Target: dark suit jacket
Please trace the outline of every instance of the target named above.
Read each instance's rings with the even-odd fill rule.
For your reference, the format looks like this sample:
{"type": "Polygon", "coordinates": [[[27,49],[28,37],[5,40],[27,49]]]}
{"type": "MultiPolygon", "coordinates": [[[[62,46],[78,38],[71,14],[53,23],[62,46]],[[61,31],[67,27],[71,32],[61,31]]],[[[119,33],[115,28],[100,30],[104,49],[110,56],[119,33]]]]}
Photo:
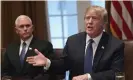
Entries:
{"type": "MultiPolygon", "coordinates": [[[[115,76],[115,72],[123,71],[124,61],[124,43],[121,41],[108,34],[105,32],[103,32],[103,34],[101,38],[95,54],[93,62],[93,68],[92,73],[90,73],[91,76],[93,80],[114,80],[115,76]]],[[[63,54],[64,54],[61,60],[53,60],[51,64],[50,70],[53,71],[55,71],[59,73],[66,72],[64,71],[69,70],[70,72],[70,80],[74,76],[76,76],[84,74],[84,57],[85,53],[86,37],[86,33],[84,32],[77,34],[69,37],[66,43],[63,54]]]]}
{"type": "Polygon", "coordinates": [[[2,76],[8,75],[9,76],[26,76],[31,78],[35,78],[37,76],[41,74],[44,74],[44,70],[43,67],[35,67],[30,64],[29,65],[26,61],[26,58],[29,56],[34,56],[37,54],[34,51],[35,47],[37,49],[45,55],[45,56],[50,58],[51,54],[53,54],[53,47],[51,43],[47,41],[41,40],[39,40],[33,37],[33,38],[29,46],[29,48],[32,48],[32,50],[28,49],[28,50],[25,56],[24,66],[22,67],[20,63],[20,62],[19,54],[20,42],[16,42],[11,44],[7,47],[6,52],[4,57],[4,61],[2,67],[3,68],[2,72],[2,76]]]}

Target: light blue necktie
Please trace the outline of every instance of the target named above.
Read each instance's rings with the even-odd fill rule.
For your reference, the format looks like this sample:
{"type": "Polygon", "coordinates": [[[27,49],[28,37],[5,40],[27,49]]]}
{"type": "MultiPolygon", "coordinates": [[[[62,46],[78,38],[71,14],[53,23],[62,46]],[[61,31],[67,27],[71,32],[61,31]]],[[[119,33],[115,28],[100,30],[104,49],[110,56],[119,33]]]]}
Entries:
{"type": "Polygon", "coordinates": [[[20,60],[22,67],[23,65],[25,56],[26,48],[26,43],[24,42],[23,41],[22,48],[20,56],[20,60]]]}
{"type": "Polygon", "coordinates": [[[94,42],[92,38],[91,40],[90,38],[89,43],[86,50],[86,54],[84,58],[84,73],[88,73],[92,72],[92,64],[93,52],[92,43],[94,42]]]}

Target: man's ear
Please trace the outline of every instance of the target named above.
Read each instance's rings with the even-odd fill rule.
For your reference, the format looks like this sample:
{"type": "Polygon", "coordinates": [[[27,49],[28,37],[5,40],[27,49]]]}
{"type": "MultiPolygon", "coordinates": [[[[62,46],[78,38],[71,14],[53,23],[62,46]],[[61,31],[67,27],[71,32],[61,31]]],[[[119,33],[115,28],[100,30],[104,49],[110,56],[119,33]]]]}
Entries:
{"type": "Polygon", "coordinates": [[[108,22],[104,23],[103,28],[106,32],[108,29],[106,28],[110,25],[107,23],[108,22]]]}
{"type": "Polygon", "coordinates": [[[14,27],[14,31],[15,31],[17,35],[18,33],[18,31],[16,27],[14,27]]]}

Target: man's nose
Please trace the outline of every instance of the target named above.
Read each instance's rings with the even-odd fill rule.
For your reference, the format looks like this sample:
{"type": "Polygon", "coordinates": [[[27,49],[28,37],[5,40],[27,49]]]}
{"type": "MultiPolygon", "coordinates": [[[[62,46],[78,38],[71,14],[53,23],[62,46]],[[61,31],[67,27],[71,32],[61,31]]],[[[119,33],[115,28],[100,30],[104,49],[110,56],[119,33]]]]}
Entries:
{"type": "Polygon", "coordinates": [[[27,30],[27,26],[24,26],[24,30],[27,30]]]}
{"type": "Polygon", "coordinates": [[[92,23],[92,18],[89,18],[88,23],[92,23]]]}

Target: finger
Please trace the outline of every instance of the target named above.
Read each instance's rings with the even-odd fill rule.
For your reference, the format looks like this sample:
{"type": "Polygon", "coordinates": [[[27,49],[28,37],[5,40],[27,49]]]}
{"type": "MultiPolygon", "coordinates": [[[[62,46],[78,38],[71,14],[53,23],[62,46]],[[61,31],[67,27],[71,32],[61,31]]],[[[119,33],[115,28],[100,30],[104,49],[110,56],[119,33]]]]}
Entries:
{"type": "Polygon", "coordinates": [[[29,58],[25,61],[28,62],[30,64],[34,64],[35,62],[34,58],[29,58]]]}
{"type": "Polygon", "coordinates": [[[35,64],[32,65],[34,66],[39,66],[39,65],[35,63],[35,64]]]}
{"type": "Polygon", "coordinates": [[[34,59],[34,56],[29,56],[31,57],[27,57],[27,59],[34,59]]]}
{"type": "Polygon", "coordinates": [[[31,62],[35,62],[34,58],[30,58],[32,59],[28,59],[25,61],[31,62]]]}
{"type": "Polygon", "coordinates": [[[31,61],[27,63],[31,64],[35,64],[37,63],[33,61],[31,61]]]}
{"type": "Polygon", "coordinates": [[[34,61],[36,59],[33,57],[27,57],[26,61],[34,61]]]}
{"type": "Polygon", "coordinates": [[[31,60],[26,60],[26,62],[31,63],[36,62],[34,60],[30,59],[31,60]]]}
{"type": "Polygon", "coordinates": [[[40,52],[36,49],[34,49],[35,53],[38,54],[43,54],[40,52]]]}
{"type": "Polygon", "coordinates": [[[34,60],[34,57],[28,57],[27,56],[26,61],[34,60]]]}
{"type": "Polygon", "coordinates": [[[45,65],[41,64],[34,63],[33,66],[43,66],[45,65]]]}
{"type": "Polygon", "coordinates": [[[73,77],[72,80],[76,80],[76,77],[73,77]]]}
{"type": "Polygon", "coordinates": [[[83,80],[80,76],[77,76],[73,77],[73,79],[71,80],[83,80]]]}

